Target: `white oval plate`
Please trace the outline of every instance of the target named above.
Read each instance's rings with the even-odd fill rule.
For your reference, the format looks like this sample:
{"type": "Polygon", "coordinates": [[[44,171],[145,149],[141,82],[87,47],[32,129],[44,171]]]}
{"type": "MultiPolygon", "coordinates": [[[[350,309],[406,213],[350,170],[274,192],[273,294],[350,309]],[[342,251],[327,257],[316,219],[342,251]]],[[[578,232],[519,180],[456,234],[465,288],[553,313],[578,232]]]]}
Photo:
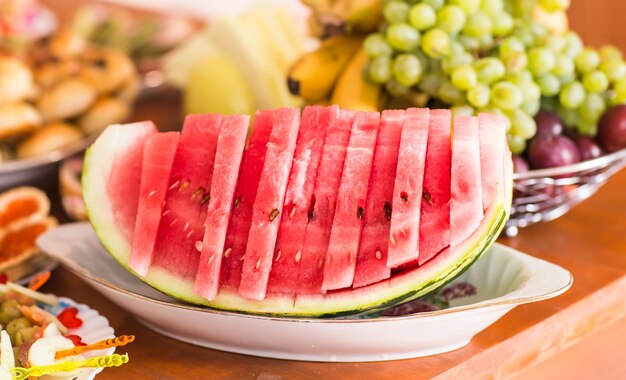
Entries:
{"type": "Polygon", "coordinates": [[[517,305],[548,299],[563,293],[572,285],[572,275],[563,268],[497,244],[487,252],[467,271],[455,281],[469,282],[477,288],[477,295],[452,301],[451,308],[399,317],[322,319],[308,318],[282,318],[248,315],[193,306],[171,298],[146,285],[127,271],[105,251],[89,223],[75,223],[61,226],[42,235],[38,241],[40,249],[53,257],[104,295],[132,314],[143,324],[167,336],[196,345],[227,351],[266,357],[297,360],[354,362],[392,360],[425,356],[451,351],[467,345],[473,336],[493,323],[517,305]]]}

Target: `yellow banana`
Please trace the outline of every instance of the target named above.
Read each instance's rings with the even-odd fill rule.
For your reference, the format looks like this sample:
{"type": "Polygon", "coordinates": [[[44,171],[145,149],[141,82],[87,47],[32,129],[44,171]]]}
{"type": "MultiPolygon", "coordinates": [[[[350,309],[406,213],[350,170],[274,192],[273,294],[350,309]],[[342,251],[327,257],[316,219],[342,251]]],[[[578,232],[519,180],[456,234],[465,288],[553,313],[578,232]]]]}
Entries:
{"type": "Polygon", "coordinates": [[[382,1],[378,0],[345,0],[336,2],[332,7],[331,12],[344,20],[345,26],[345,31],[350,32],[355,31],[368,33],[376,30],[382,21],[382,1]]]}
{"type": "Polygon", "coordinates": [[[381,86],[368,82],[364,77],[363,72],[368,62],[368,58],[363,49],[361,47],[354,55],[342,73],[333,92],[331,99],[331,104],[337,104],[342,108],[360,111],[378,111],[381,92],[381,86]]]}
{"type": "Polygon", "coordinates": [[[292,93],[310,101],[316,101],[325,98],[329,96],[340,74],[354,53],[362,43],[362,37],[346,35],[339,35],[323,41],[321,46],[316,50],[300,57],[291,67],[288,73],[287,81],[289,89],[292,93]]]}

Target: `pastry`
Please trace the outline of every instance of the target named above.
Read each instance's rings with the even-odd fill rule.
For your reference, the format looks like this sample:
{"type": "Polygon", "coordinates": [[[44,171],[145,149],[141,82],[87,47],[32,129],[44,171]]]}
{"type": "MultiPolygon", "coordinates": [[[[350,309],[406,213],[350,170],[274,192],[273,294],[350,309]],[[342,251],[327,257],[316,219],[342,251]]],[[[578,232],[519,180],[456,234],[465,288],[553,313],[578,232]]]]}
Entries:
{"type": "Polygon", "coordinates": [[[84,135],[78,129],[68,124],[62,123],[52,123],[45,126],[21,142],[17,147],[16,151],[18,158],[24,158],[33,157],[51,152],[81,139],[84,135]]]}
{"type": "Polygon", "coordinates": [[[34,85],[32,73],[29,67],[21,61],[13,57],[3,56],[0,59],[0,105],[16,102],[31,97],[34,93],[34,85]]]}
{"type": "Polygon", "coordinates": [[[125,120],[130,113],[130,108],[128,104],[116,98],[108,97],[106,98],[102,98],[96,101],[89,110],[89,111],[80,118],[78,122],[84,133],[88,135],[100,131],[109,125],[119,123],[125,120]]]}
{"type": "Polygon", "coordinates": [[[56,121],[75,117],[83,113],[92,105],[96,98],[97,94],[95,88],[87,82],[79,78],[70,78],[58,84],[48,91],[41,94],[37,102],[37,106],[43,116],[45,121],[56,121]]]}
{"type": "Polygon", "coordinates": [[[0,105],[0,142],[5,141],[24,134],[30,133],[40,128],[42,124],[42,118],[39,112],[31,105],[25,102],[18,102],[0,105]]]}

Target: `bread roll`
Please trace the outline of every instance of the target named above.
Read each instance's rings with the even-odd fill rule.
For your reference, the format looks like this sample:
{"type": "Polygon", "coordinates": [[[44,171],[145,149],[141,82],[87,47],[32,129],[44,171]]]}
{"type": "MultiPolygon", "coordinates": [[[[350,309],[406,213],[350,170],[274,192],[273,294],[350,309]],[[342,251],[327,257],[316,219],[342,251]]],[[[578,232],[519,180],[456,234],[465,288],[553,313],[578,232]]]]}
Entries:
{"type": "Polygon", "coordinates": [[[108,97],[97,100],[86,114],[80,118],[78,123],[84,132],[88,134],[99,132],[108,125],[120,123],[126,119],[130,113],[130,108],[128,103],[112,97],[108,97]]]}
{"type": "Polygon", "coordinates": [[[2,105],[26,99],[32,96],[34,92],[34,83],[32,73],[29,67],[23,62],[13,57],[5,57],[0,57],[0,105],[2,105]]]}
{"type": "Polygon", "coordinates": [[[39,156],[56,150],[81,139],[84,135],[78,129],[68,124],[62,123],[52,123],[45,126],[27,138],[18,145],[16,151],[18,158],[26,158],[39,156]]]}
{"type": "Polygon", "coordinates": [[[108,51],[93,55],[90,61],[84,65],[81,71],[80,76],[94,86],[98,90],[99,94],[109,94],[119,89],[127,82],[136,76],[135,68],[133,62],[126,54],[116,51],[108,51]]]}
{"type": "Polygon", "coordinates": [[[42,126],[42,117],[38,111],[31,105],[25,102],[17,102],[10,104],[0,105],[0,142],[5,141],[24,134],[33,132],[42,126]]]}
{"type": "Polygon", "coordinates": [[[64,81],[55,86],[51,89],[42,93],[37,102],[37,106],[43,116],[44,120],[48,122],[72,118],[84,113],[93,103],[96,99],[97,93],[94,87],[87,82],[79,78],[72,78],[64,81]]]}

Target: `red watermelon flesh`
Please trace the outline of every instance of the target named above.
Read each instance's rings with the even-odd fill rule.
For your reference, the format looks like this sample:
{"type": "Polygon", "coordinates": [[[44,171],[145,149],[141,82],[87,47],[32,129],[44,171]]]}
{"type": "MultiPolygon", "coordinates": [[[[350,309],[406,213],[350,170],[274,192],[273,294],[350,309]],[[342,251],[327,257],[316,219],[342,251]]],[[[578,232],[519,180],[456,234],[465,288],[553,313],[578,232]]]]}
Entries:
{"type": "Polygon", "coordinates": [[[392,207],[391,203],[393,194],[401,132],[406,113],[402,110],[383,111],[379,128],[363,220],[363,225],[356,265],[353,287],[365,286],[390,277],[390,270],[386,264],[392,207]]]}
{"type": "Polygon", "coordinates": [[[359,243],[370,175],[380,120],[380,114],[376,112],[358,112],[353,123],[338,194],[336,207],[330,235],[324,268],[322,290],[332,290],[351,286],[354,278],[359,243]]]}
{"type": "Polygon", "coordinates": [[[254,300],[263,300],[265,296],[279,227],[283,212],[284,200],[294,155],[300,122],[300,109],[286,108],[271,111],[273,124],[264,164],[253,208],[252,222],[248,237],[248,241],[245,252],[240,285],[238,295],[244,298],[254,300]]]}
{"type": "Polygon", "coordinates": [[[450,212],[450,247],[452,251],[470,236],[473,232],[477,230],[483,218],[483,207],[480,152],[478,119],[473,117],[454,116],[451,164],[451,189],[450,212]]]}
{"type": "Polygon", "coordinates": [[[194,286],[194,293],[211,300],[215,297],[219,288],[220,272],[227,230],[230,219],[235,192],[249,124],[249,116],[239,115],[223,116],[218,137],[211,183],[211,194],[204,223],[204,234],[202,244],[195,249],[201,249],[201,254],[194,286]]]}
{"type": "Polygon", "coordinates": [[[298,293],[303,294],[320,293],[323,279],[323,265],[328,246],[331,228],[335,212],[339,186],[341,181],[342,171],[355,113],[348,110],[340,110],[338,115],[332,116],[329,123],[322,152],[322,159],[318,172],[313,193],[314,205],[306,231],[298,276],[299,282],[298,293]]]}
{"type": "Polygon", "coordinates": [[[114,127],[124,129],[117,139],[112,168],[123,166],[125,170],[112,170],[107,185],[107,191],[111,199],[111,208],[114,214],[113,218],[118,229],[128,241],[132,241],[138,207],[143,152],[146,138],[152,134],[157,133],[157,129],[152,122],[138,122],[114,127]],[[124,193],[124,197],[117,196],[124,193]]]}
{"type": "Polygon", "coordinates": [[[145,276],[153,260],[154,250],[169,183],[170,175],[180,136],[178,132],[152,134],[147,137],[143,153],[143,158],[137,217],[131,247],[129,266],[140,275],[145,276]]]}
{"type": "Polygon", "coordinates": [[[506,140],[506,132],[504,126],[503,116],[487,113],[482,113],[478,115],[479,123],[479,137],[481,168],[483,203],[483,210],[493,203],[494,199],[499,193],[506,194],[504,181],[505,175],[505,156],[506,145],[500,142],[506,140]]]}
{"type": "Polygon", "coordinates": [[[272,128],[272,117],[270,111],[257,111],[254,118],[254,124],[239,176],[235,193],[231,220],[228,226],[221,271],[221,282],[220,286],[234,290],[239,287],[243,262],[243,257],[245,250],[253,212],[253,206],[266,156],[267,146],[272,128]]]}
{"type": "Polygon", "coordinates": [[[209,198],[209,189],[221,119],[221,115],[190,115],[186,117],[170,177],[168,192],[156,243],[153,265],[167,270],[176,276],[191,280],[195,279],[199,258],[199,254],[195,247],[195,242],[202,239],[204,231],[203,224],[206,211],[206,204],[209,198]]]}
{"type": "Polygon", "coordinates": [[[310,106],[304,109],[293,161],[285,198],[283,216],[280,224],[274,257],[268,283],[268,292],[296,293],[298,289],[298,271],[300,258],[312,203],[314,186],[321,159],[326,131],[330,118],[335,118],[339,111],[337,106],[330,107],[310,106]]]}
{"type": "Polygon", "coordinates": [[[425,263],[450,244],[450,173],[451,151],[451,130],[452,122],[450,110],[437,109],[439,110],[431,110],[425,169],[424,173],[423,194],[421,207],[419,249],[419,266],[425,263]]]}
{"type": "Polygon", "coordinates": [[[429,128],[430,113],[428,109],[411,108],[406,111],[406,118],[403,126],[400,144],[397,168],[393,193],[391,224],[388,249],[387,266],[393,268],[412,261],[418,259],[420,253],[419,242],[420,218],[421,205],[423,197],[423,184],[429,128]]]}

